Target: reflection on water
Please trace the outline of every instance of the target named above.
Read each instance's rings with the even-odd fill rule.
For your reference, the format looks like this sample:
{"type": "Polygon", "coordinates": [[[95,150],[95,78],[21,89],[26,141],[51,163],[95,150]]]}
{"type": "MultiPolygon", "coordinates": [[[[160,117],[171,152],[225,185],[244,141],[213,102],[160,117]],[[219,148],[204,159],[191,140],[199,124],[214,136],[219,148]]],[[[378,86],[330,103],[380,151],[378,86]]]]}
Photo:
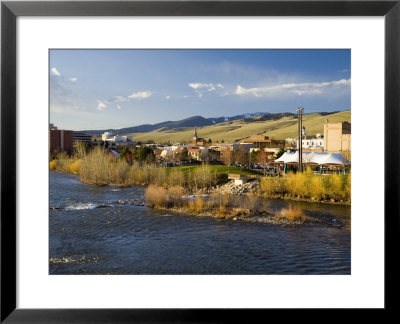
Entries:
{"type": "Polygon", "coordinates": [[[350,206],[345,206],[274,200],[269,203],[270,211],[277,211],[289,205],[300,208],[315,221],[311,224],[295,226],[284,226],[236,221],[219,220],[210,218],[189,216],[162,211],[156,211],[143,206],[143,197],[144,189],[140,187],[123,188],[107,187],[97,187],[83,184],[73,175],[50,172],[50,241],[49,270],[51,274],[350,274],[350,206]]]}

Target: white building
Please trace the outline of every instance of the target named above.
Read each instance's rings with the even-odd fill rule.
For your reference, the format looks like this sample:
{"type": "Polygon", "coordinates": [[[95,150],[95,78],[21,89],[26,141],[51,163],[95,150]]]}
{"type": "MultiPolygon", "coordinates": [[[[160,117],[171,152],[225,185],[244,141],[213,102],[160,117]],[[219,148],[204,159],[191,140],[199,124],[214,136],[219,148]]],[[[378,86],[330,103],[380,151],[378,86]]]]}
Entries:
{"type": "MultiPolygon", "coordinates": [[[[318,139],[317,137],[315,138],[303,139],[302,142],[302,147],[308,149],[323,149],[324,147],[324,139],[320,137],[318,139]]],[[[298,147],[298,142],[297,144],[297,149],[298,147]]]]}
{"type": "Polygon", "coordinates": [[[102,140],[104,141],[121,143],[132,142],[132,138],[131,136],[127,136],[113,135],[113,133],[111,132],[104,132],[102,135],[102,140]]]}
{"type": "Polygon", "coordinates": [[[102,140],[105,141],[106,141],[112,138],[113,134],[112,132],[104,132],[102,135],[102,140]]]}

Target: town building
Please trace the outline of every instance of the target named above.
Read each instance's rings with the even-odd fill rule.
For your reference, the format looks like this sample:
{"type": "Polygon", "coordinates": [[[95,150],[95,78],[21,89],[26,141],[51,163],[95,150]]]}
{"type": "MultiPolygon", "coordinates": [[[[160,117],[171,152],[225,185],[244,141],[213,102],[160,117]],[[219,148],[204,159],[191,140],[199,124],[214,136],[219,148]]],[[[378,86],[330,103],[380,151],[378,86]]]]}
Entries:
{"type": "Polygon", "coordinates": [[[198,148],[190,148],[192,149],[188,149],[188,153],[189,155],[192,159],[200,161],[201,159],[201,150],[198,148]]]}
{"type": "Polygon", "coordinates": [[[73,131],[73,142],[79,141],[80,142],[91,142],[92,139],[92,135],[81,131],[73,131]]]}
{"type": "Polygon", "coordinates": [[[102,140],[106,142],[110,142],[123,143],[132,142],[132,137],[130,136],[126,136],[114,135],[113,132],[109,131],[110,132],[104,132],[102,135],[102,140]]]}
{"type": "Polygon", "coordinates": [[[283,140],[275,140],[271,139],[270,140],[268,136],[260,135],[253,135],[249,137],[240,141],[240,143],[252,143],[254,148],[281,148],[285,147],[285,141],[283,140]]]}
{"type": "Polygon", "coordinates": [[[206,145],[207,142],[206,139],[198,137],[197,131],[195,128],[194,134],[192,140],[190,144],[196,146],[202,146],[206,145]]]}
{"type": "Polygon", "coordinates": [[[231,151],[235,153],[238,149],[239,151],[239,143],[214,143],[208,148],[210,149],[221,152],[226,150],[231,151]]]}
{"type": "Polygon", "coordinates": [[[349,159],[351,151],[351,123],[345,122],[329,123],[327,119],[324,125],[324,151],[328,153],[343,153],[346,158],[349,159]]]}
{"type": "Polygon", "coordinates": [[[72,151],[73,141],[73,131],[71,130],[60,130],[53,126],[55,125],[50,124],[49,137],[49,146],[50,154],[53,154],[59,152],[65,152],[70,155],[71,155],[72,151]]]}
{"type": "MultiPolygon", "coordinates": [[[[323,152],[324,150],[324,140],[322,135],[320,134],[316,134],[315,136],[307,137],[309,136],[304,136],[302,140],[302,149],[304,152],[308,151],[312,151],[323,152]]],[[[296,138],[297,149],[299,149],[298,141],[296,138]]]]}

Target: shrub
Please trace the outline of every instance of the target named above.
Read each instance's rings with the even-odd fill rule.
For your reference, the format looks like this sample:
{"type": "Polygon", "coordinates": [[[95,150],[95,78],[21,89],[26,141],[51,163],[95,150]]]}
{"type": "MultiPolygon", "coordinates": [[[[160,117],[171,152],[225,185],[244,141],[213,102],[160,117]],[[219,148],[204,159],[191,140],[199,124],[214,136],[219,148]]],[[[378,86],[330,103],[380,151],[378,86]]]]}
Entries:
{"type": "Polygon", "coordinates": [[[329,195],[332,199],[339,200],[344,199],[344,188],[343,184],[344,180],[342,175],[339,175],[335,174],[330,177],[329,195]]]}
{"type": "Polygon", "coordinates": [[[71,173],[79,174],[80,164],[81,164],[81,160],[77,160],[71,164],[69,168],[71,173]]]}
{"type": "Polygon", "coordinates": [[[267,196],[272,196],[281,194],[285,193],[285,187],[283,182],[284,180],[273,178],[267,177],[265,177],[261,179],[260,186],[261,192],[267,196]]]}
{"type": "Polygon", "coordinates": [[[112,170],[111,164],[114,164],[105,151],[105,150],[99,147],[97,147],[88,154],[83,158],[80,167],[80,172],[81,180],[87,183],[98,185],[104,185],[108,184],[112,179],[111,169],[112,170]]]}
{"type": "Polygon", "coordinates": [[[322,176],[313,176],[309,184],[308,189],[308,196],[315,199],[320,200],[324,199],[326,192],[323,181],[322,176]]]}
{"type": "Polygon", "coordinates": [[[295,174],[291,172],[290,172],[287,177],[286,184],[286,188],[289,194],[293,195],[291,196],[306,197],[307,195],[307,188],[309,177],[306,173],[298,172],[295,174]]]}
{"type": "Polygon", "coordinates": [[[70,172],[70,166],[72,162],[70,158],[64,151],[57,156],[57,161],[55,165],[55,169],[58,171],[65,172],[70,172]]]}
{"type": "Polygon", "coordinates": [[[350,172],[347,176],[347,182],[345,186],[344,193],[345,191],[345,199],[347,200],[351,200],[351,176],[350,172]]]}
{"type": "Polygon", "coordinates": [[[240,202],[241,208],[243,208],[247,209],[251,212],[255,212],[257,210],[257,206],[258,200],[257,196],[253,194],[249,194],[244,198],[242,202],[240,202]]]}
{"type": "Polygon", "coordinates": [[[149,185],[146,190],[145,193],[145,197],[148,202],[150,206],[154,207],[163,208],[167,207],[168,203],[168,194],[166,189],[165,188],[153,185],[149,185]]]}
{"type": "Polygon", "coordinates": [[[182,207],[182,202],[183,202],[182,198],[184,194],[184,190],[183,187],[177,186],[173,186],[175,187],[169,187],[168,190],[168,201],[172,203],[175,206],[182,207]]]}
{"type": "Polygon", "coordinates": [[[205,208],[205,204],[203,199],[200,197],[196,197],[195,202],[195,210],[197,213],[201,213],[205,208]]]}
{"type": "Polygon", "coordinates": [[[51,170],[56,170],[56,165],[57,161],[56,160],[52,160],[49,164],[50,171],[51,170]]]}
{"type": "Polygon", "coordinates": [[[161,186],[167,186],[167,179],[166,168],[153,167],[152,170],[152,174],[153,176],[150,183],[155,184],[161,186]]]}
{"type": "Polygon", "coordinates": [[[171,186],[176,186],[183,187],[185,184],[185,178],[184,173],[180,170],[176,168],[172,168],[168,176],[168,184],[171,186]]]}
{"type": "Polygon", "coordinates": [[[207,165],[203,165],[200,167],[195,169],[193,173],[189,174],[191,175],[190,179],[192,182],[191,184],[192,188],[209,188],[214,185],[215,185],[217,177],[216,175],[216,171],[212,171],[207,165]]]}
{"type": "Polygon", "coordinates": [[[275,217],[279,219],[285,219],[291,222],[298,221],[304,221],[306,220],[306,216],[305,216],[300,208],[292,208],[291,206],[288,208],[284,208],[275,214],[275,217]]]}
{"type": "Polygon", "coordinates": [[[128,163],[124,160],[120,160],[117,162],[113,163],[112,168],[112,183],[119,186],[129,186],[132,182],[130,179],[130,169],[128,163]]]}

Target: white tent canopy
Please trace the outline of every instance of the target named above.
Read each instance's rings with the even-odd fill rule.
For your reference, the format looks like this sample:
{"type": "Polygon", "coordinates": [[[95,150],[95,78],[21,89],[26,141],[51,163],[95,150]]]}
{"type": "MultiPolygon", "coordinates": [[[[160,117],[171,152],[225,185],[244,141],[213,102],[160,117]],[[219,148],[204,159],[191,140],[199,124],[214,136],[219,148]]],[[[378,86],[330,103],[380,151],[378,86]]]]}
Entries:
{"type": "MultiPolygon", "coordinates": [[[[323,165],[329,164],[336,165],[348,165],[351,163],[343,157],[341,153],[331,153],[329,154],[325,152],[302,152],[302,159],[304,164],[310,163],[314,164],[323,165]]],[[[297,152],[285,152],[281,157],[275,160],[276,163],[285,163],[283,164],[292,163],[298,163],[298,159],[299,155],[297,152]]]]}

